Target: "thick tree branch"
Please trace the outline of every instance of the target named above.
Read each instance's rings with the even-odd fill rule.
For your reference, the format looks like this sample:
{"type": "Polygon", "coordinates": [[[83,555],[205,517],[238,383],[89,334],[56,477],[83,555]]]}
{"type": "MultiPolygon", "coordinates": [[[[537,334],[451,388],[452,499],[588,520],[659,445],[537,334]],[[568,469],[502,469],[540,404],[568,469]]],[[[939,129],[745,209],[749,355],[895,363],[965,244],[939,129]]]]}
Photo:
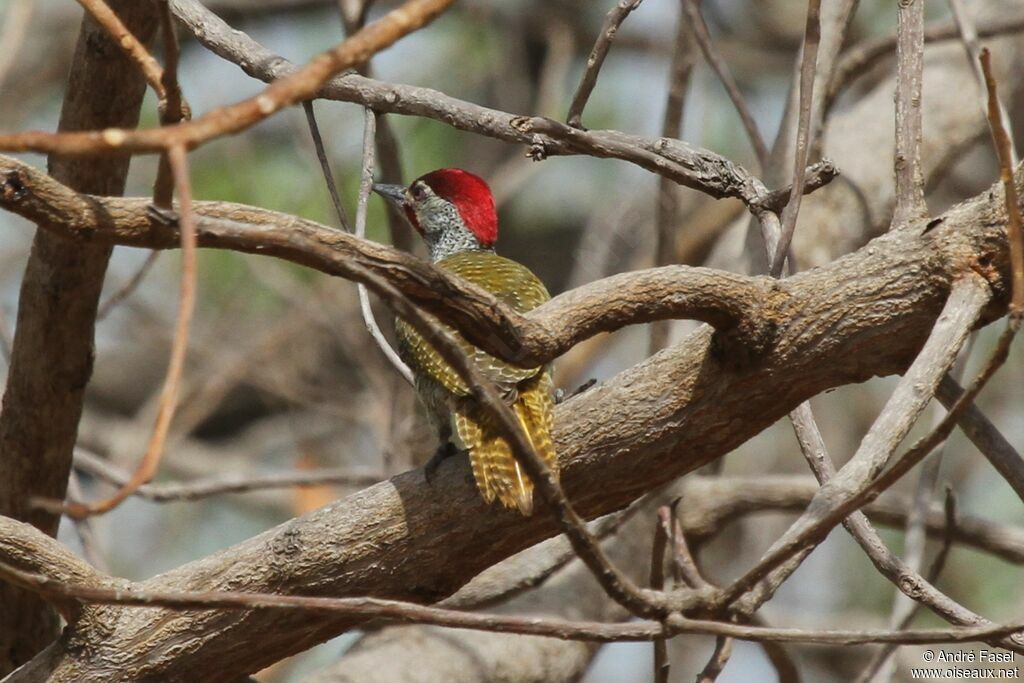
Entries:
{"type": "MultiPolygon", "coordinates": [[[[701,268],[671,266],[613,276],[565,293],[527,315],[517,313],[486,292],[410,255],[304,219],[252,207],[218,202],[196,202],[198,245],[271,255],[373,286],[361,273],[361,268],[386,278],[415,303],[457,327],[471,342],[498,356],[527,367],[547,362],[586,338],[627,325],[668,318],[688,318],[710,323],[722,332],[723,347],[756,357],[770,344],[772,323],[768,311],[787,298],[768,278],[754,278],[701,268]]],[[[179,244],[178,229],[167,227],[148,213],[146,200],[100,198],[76,194],[33,168],[11,158],[0,157],[0,206],[30,218],[51,221],[63,237],[159,249],[176,248],[179,244]]]]}
{"type": "MultiPolygon", "coordinates": [[[[831,529],[825,522],[836,517],[835,511],[858,495],[884,468],[934,394],[939,381],[954,361],[962,345],[990,299],[991,291],[983,279],[971,274],[956,284],[922,350],[897,386],[849,462],[823,486],[805,513],[766,552],[762,560],[723,592],[722,601],[725,605],[732,603],[799,552],[821,542],[831,529]]],[[[841,522],[845,515],[834,521],[841,522]]]]}
{"type": "MultiPolygon", "coordinates": [[[[640,495],[728,452],[812,396],[831,387],[903,371],[917,355],[956,281],[982,261],[998,302],[984,312],[989,320],[1005,311],[1009,267],[1001,195],[998,190],[951,209],[933,230],[917,223],[885,235],[858,252],[829,266],[788,278],[786,302],[775,312],[776,342],[756,363],[738,367],[723,365],[712,352],[712,332],[706,328],[613,379],[558,406],[554,427],[563,483],[575,509],[589,518],[621,508],[640,495]]],[[[419,471],[403,474],[228,549],[142,583],[147,591],[224,590],[334,596],[373,596],[432,603],[452,593],[479,571],[556,532],[555,522],[542,514],[526,518],[486,506],[477,494],[466,462],[446,461],[428,485],[419,471]]],[[[56,681],[101,681],[110,656],[134,676],[169,677],[201,667],[213,681],[228,680],[353,627],[359,620],[343,616],[260,612],[169,612],[110,608],[84,612],[76,628],[32,665],[56,681]],[[79,647],[95,628],[106,634],[102,642],[79,647]],[[237,647],[259,632],[260,650],[237,647]],[[146,642],[144,653],[130,643],[146,642]]]]}

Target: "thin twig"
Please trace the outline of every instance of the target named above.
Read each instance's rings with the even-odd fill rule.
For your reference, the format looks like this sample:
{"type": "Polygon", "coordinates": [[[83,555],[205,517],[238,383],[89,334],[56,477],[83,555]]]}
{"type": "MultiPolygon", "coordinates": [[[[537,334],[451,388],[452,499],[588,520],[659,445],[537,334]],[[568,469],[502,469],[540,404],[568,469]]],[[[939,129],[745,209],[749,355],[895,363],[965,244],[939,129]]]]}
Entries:
{"type": "MultiPolygon", "coordinates": [[[[984,72],[980,65],[981,59],[980,55],[981,49],[978,32],[971,17],[967,12],[961,0],[948,0],[966,55],[969,64],[982,95],[986,95],[987,81],[984,72]]],[[[997,98],[999,117],[1007,131],[1007,136],[1010,141],[1010,154],[1011,166],[1017,166],[1018,156],[1013,141],[1014,139],[1010,117],[1003,103],[997,98]]],[[[989,117],[987,104],[982,104],[982,111],[989,117]]]]}
{"type": "MultiPolygon", "coordinates": [[[[896,33],[881,37],[864,41],[848,49],[838,63],[829,81],[823,108],[826,113],[831,110],[834,103],[842,92],[882,59],[890,56],[896,45],[897,39],[896,33]]],[[[1024,13],[1008,17],[1001,17],[987,22],[977,27],[977,35],[982,38],[994,37],[1024,31],[1024,13]]],[[[956,23],[947,21],[928,25],[924,30],[925,43],[932,43],[952,40],[961,37],[956,23]]]]}
{"type": "MultiPolygon", "coordinates": [[[[872,500],[881,492],[890,487],[948,437],[956,423],[960,411],[970,404],[995,373],[1006,362],[1010,345],[1020,326],[1021,318],[1009,316],[1007,328],[998,340],[988,362],[962,397],[932,431],[920,439],[891,467],[870,481],[859,485],[847,498],[821,514],[798,534],[803,536],[805,542],[811,539],[821,540],[830,528],[872,500]]],[[[961,610],[961,621],[972,625],[992,623],[977,615],[961,610]]],[[[999,641],[1000,646],[1017,651],[1021,651],[1019,634],[1013,638],[999,641]]],[[[773,560],[777,562],[787,562],[788,552],[782,552],[773,560]]],[[[796,548],[810,548],[814,544],[812,540],[810,545],[796,544],[796,548]]]]}
{"type": "Polygon", "coordinates": [[[141,42],[128,29],[113,10],[102,0],[77,0],[82,7],[100,24],[129,59],[137,64],[145,79],[161,101],[165,100],[167,95],[163,80],[164,70],[141,42]]]}
{"type": "MultiPolygon", "coordinates": [[[[180,54],[173,18],[167,0],[158,0],[158,5],[164,52],[165,67],[161,77],[163,92],[158,104],[158,113],[161,126],[167,126],[175,124],[190,117],[191,111],[182,95],[177,73],[180,54]]],[[[173,194],[175,182],[174,174],[166,150],[160,156],[153,188],[153,202],[156,207],[168,210],[172,208],[173,194]]]]}
{"type": "Polygon", "coordinates": [[[674,571],[682,582],[694,589],[704,589],[710,587],[709,582],[702,575],[691,552],[684,531],[679,521],[677,511],[681,498],[677,498],[670,506],[664,506],[658,510],[661,523],[671,542],[673,566],[674,571]]]}
{"type": "MultiPolygon", "coordinates": [[[[89,518],[73,520],[73,526],[81,544],[83,557],[94,567],[100,571],[107,572],[108,568],[99,547],[96,537],[95,531],[89,518]]],[[[68,478],[67,497],[70,502],[81,502],[84,498],[83,491],[77,474],[72,468],[68,478]]]]}
{"type": "Polygon", "coordinates": [[[700,8],[701,0],[682,0],[683,9],[690,22],[690,28],[707,62],[722,83],[739,116],[753,148],[760,168],[764,170],[769,166],[769,151],[743,96],[725,61],[718,53],[712,41],[708,27],[704,19],[700,8]]]}
{"type": "MultiPolygon", "coordinates": [[[[859,510],[843,520],[843,525],[884,577],[890,580],[901,592],[901,597],[912,592],[917,603],[926,605],[941,616],[951,620],[970,618],[959,607],[931,585],[934,580],[920,576],[918,570],[920,563],[914,561],[908,549],[906,561],[901,561],[885,544],[864,513],[859,510]]],[[[792,413],[794,427],[802,450],[820,484],[828,482],[835,474],[835,467],[830,457],[807,404],[803,405],[792,413]]],[[[893,628],[906,628],[906,624],[894,622],[893,628]]],[[[909,532],[904,545],[908,548],[911,542],[909,532]]],[[[906,526],[910,527],[912,515],[907,515],[906,526]]],[[[951,530],[946,529],[947,536],[951,530]]]]}
{"type": "MultiPolygon", "coordinates": [[[[794,543],[779,543],[777,549],[766,554],[769,563],[784,562],[794,548],[805,547],[815,539],[821,539],[834,525],[891,486],[938,445],[948,437],[956,423],[959,412],[973,400],[996,372],[1006,361],[1011,343],[1020,326],[1020,318],[1010,317],[1005,331],[1001,334],[987,363],[958,402],[954,405],[940,423],[928,434],[920,439],[888,469],[870,481],[862,484],[842,501],[812,521],[794,536],[794,543]],[[782,545],[789,546],[783,551],[782,545]]],[[[744,583],[747,579],[740,579],[734,586],[744,583]]]]}
{"type": "Polygon", "coordinates": [[[315,115],[313,100],[304,100],[302,104],[308,126],[314,145],[315,151],[339,225],[343,230],[351,231],[345,210],[339,194],[336,181],[332,172],[323,141],[315,115]]]}
{"type": "Polygon", "coordinates": [[[125,284],[100,305],[96,317],[98,322],[104,320],[114,309],[129,297],[139,286],[158,259],[161,251],[152,249],[143,262],[125,284]]]}
{"type": "Polygon", "coordinates": [[[258,94],[235,104],[215,109],[191,121],[150,129],[133,129],[111,128],[101,131],[91,131],[55,133],[32,131],[0,136],[0,149],[45,152],[68,156],[135,152],[140,153],[161,152],[176,145],[191,149],[217,138],[241,132],[284,108],[315,96],[326,82],[339,72],[363,62],[370,56],[429,23],[449,7],[455,0],[408,0],[406,2],[335,47],[315,57],[291,75],[273,82],[258,94]]]}
{"type": "MultiPolygon", "coordinates": [[[[802,683],[800,672],[795,661],[789,651],[780,643],[762,641],[759,645],[772,666],[775,670],[778,683],[802,683]]],[[[759,614],[753,614],[749,620],[752,625],[763,627],[769,627],[765,619],[759,614]]]]}
{"type": "Polygon", "coordinates": [[[775,253],[771,257],[769,272],[772,277],[779,278],[794,235],[805,186],[808,158],[811,142],[812,103],[816,70],[818,49],[821,37],[820,14],[820,0],[809,0],[807,11],[799,87],[799,109],[794,161],[793,180],[788,202],[781,215],[781,233],[775,253]]]}
{"type": "MultiPolygon", "coordinates": [[[[364,472],[347,468],[325,468],[305,471],[289,471],[261,475],[221,476],[184,481],[142,485],[135,490],[132,495],[157,503],[191,501],[218,495],[245,493],[274,489],[337,485],[360,487],[371,485],[385,479],[384,473],[369,470],[364,472]]],[[[74,467],[120,487],[126,485],[132,475],[100,457],[83,450],[75,448],[74,467]]]]}
{"type": "MultiPolygon", "coordinates": [[[[945,448],[944,444],[922,465],[907,518],[903,547],[903,561],[913,572],[920,572],[924,564],[927,535],[926,523],[941,468],[945,448]]],[[[919,610],[921,604],[899,589],[899,583],[894,597],[890,619],[890,627],[901,629],[906,628],[919,610]]],[[[966,344],[955,367],[942,378],[954,376],[961,379],[974,339],[973,335],[966,344]]],[[[886,656],[884,647],[877,658],[877,668],[886,672],[881,675],[881,680],[888,680],[894,662],[891,657],[892,649],[886,656]]],[[[941,419],[941,409],[937,408],[934,423],[941,419]]],[[[947,507],[952,497],[952,492],[947,490],[947,507]]],[[[946,538],[950,537],[952,530],[947,529],[946,538]]],[[[928,579],[929,583],[934,583],[934,579],[928,579]]]]}
{"type": "MultiPolygon", "coordinates": [[[[361,239],[365,238],[369,198],[373,183],[375,162],[376,116],[372,109],[365,107],[364,114],[365,119],[364,126],[362,173],[360,181],[355,228],[355,236],[361,239]]],[[[357,283],[357,289],[361,313],[365,326],[377,346],[391,365],[408,384],[415,385],[415,379],[412,371],[404,362],[385,337],[376,320],[370,302],[365,284],[357,283]]]]}
{"type": "MultiPolygon", "coordinates": [[[[951,488],[947,488],[945,507],[946,523],[942,544],[928,571],[927,577],[928,583],[934,583],[939,577],[944,566],[956,532],[956,500],[951,488]]],[[[899,646],[894,644],[886,644],[879,649],[857,677],[854,683],[870,683],[875,680],[885,681],[890,680],[893,667],[893,655],[899,646]]],[[[920,603],[908,602],[909,608],[899,613],[894,608],[893,617],[900,616],[892,622],[895,630],[906,630],[919,610],[920,603]]],[[[910,520],[908,515],[908,526],[910,520]]]]}
{"type": "Polygon", "coordinates": [[[157,471],[177,402],[177,394],[187,351],[189,332],[195,305],[197,245],[195,216],[193,211],[191,186],[188,175],[187,154],[183,146],[175,145],[168,150],[168,159],[174,174],[176,191],[180,207],[180,235],[182,251],[182,272],[178,315],[168,367],[160,399],[156,421],[145,453],[131,479],[110,497],[90,504],[65,504],[58,501],[35,500],[37,504],[53,509],[58,509],[75,519],[108,512],[113,509],[154,476],[157,471]]]}
{"type": "Polygon", "coordinates": [[[754,627],[722,622],[671,617],[666,624],[654,621],[635,621],[623,623],[577,622],[554,618],[525,617],[466,612],[378,598],[340,598],[218,591],[203,592],[153,591],[67,583],[16,567],[0,560],[0,573],[5,579],[52,600],[75,600],[87,603],[185,610],[237,610],[262,609],[299,610],[391,619],[409,623],[421,623],[494,632],[513,633],[595,642],[647,641],[682,633],[708,634],[753,641],[786,642],[846,645],[879,643],[922,644],[967,642],[997,638],[1024,629],[1024,623],[902,631],[874,630],[810,630],[754,627]]]}
{"type": "MultiPolygon", "coordinates": [[[[681,138],[686,96],[694,63],[693,44],[684,14],[681,10],[677,19],[676,41],[671,64],[666,102],[661,134],[666,138],[681,138]]],[[[655,213],[656,241],[654,266],[667,265],[675,260],[676,246],[676,229],[680,211],[679,188],[667,178],[659,177],[655,213]]],[[[650,327],[648,354],[652,355],[667,345],[671,326],[668,321],[655,321],[650,327]]]]}
{"type": "MultiPolygon", "coordinates": [[[[659,517],[655,524],[651,555],[650,578],[649,583],[652,590],[661,591],[665,589],[665,579],[664,572],[666,547],[668,543],[668,537],[665,527],[660,518],[661,508],[657,511],[659,517]]],[[[669,683],[670,665],[667,646],[667,639],[659,638],[653,642],[653,679],[655,683],[669,683]]]]}
{"type": "Polygon", "coordinates": [[[376,293],[386,299],[398,315],[415,328],[455,371],[470,389],[474,399],[495,421],[499,435],[509,443],[514,457],[523,467],[583,563],[591,570],[608,595],[636,616],[663,616],[669,611],[663,594],[640,590],[633,581],[614,566],[569,502],[556,477],[534,448],[511,409],[502,398],[497,388],[462,351],[457,342],[436,320],[424,314],[398,289],[386,279],[357,266],[366,282],[373,285],[376,293]]]}
{"type": "Polygon", "coordinates": [[[1010,316],[1017,318],[1024,314],[1024,230],[1019,201],[1013,175],[1013,145],[1002,117],[997,86],[991,68],[991,55],[986,47],[980,51],[980,58],[988,94],[988,119],[990,129],[1000,166],[1000,177],[1004,190],[1005,205],[1007,214],[1007,233],[1010,251],[1010,258],[1012,277],[1012,289],[1010,305],[1010,316]]]}
{"type": "MultiPolygon", "coordinates": [[[[1024,503],[1024,459],[1008,440],[977,406],[973,404],[963,410],[958,423],[960,429],[1018,495],[1024,503]]],[[[959,383],[947,374],[940,383],[935,396],[947,409],[953,405],[965,391],[959,383]]]]}
{"type": "MultiPolygon", "coordinates": [[[[377,121],[376,147],[379,160],[381,182],[397,184],[402,183],[402,173],[400,152],[397,140],[387,118],[382,116],[377,121]]],[[[344,32],[347,38],[362,28],[365,24],[373,0],[356,0],[349,2],[338,0],[344,32]]],[[[391,243],[396,248],[412,252],[414,248],[412,232],[405,218],[389,204],[386,210],[391,243]]],[[[356,72],[368,77],[373,77],[372,59],[367,59],[364,63],[354,66],[356,72]]],[[[390,409],[396,408],[394,400],[387,400],[390,409]]]]}
{"type": "Polygon", "coordinates": [[[697,683],[714,683],[722,672],[732,654],[733,644],[733,638],[724,636],[717,636],[714,650],[709,660],[696,679],[697,683]]]}
{"type": "Polygon", "coordinates": [[[895,170],[896,204],[893,223],[899,225],[927,214],[927,208],[924,197],[924,181],[921,160],[923,59],[924,37],[924,0],[902,0],[897,4],[898,22],[896,51],[897,63],[897,75],[895,117],[895,170]]]}
{"type": "Polygon", "coordinates": [[[927,574],[928,580],[933,583],[938,580],[944,568],[956,536],[958,524],[958,505],[955,493],[951,486],[947,486],[944,503],[945,527],[939,552],[934,557],[927,574]]]}
{"type": "MultiPolygon", "coordinates": [[[[358,103],[372,108],[379,114],[391,113],[428,118],[460,130],[519,144],[525,144],[547,156],[577,154],[623,159],[714,197],[737,197],[749,207],[760,208],[762,197],[769,193],[749,173],[718,154],[679,141],[630,135],[617,131],[585,132],[542,117],[521,117],[461,100],[427,88],[380,81],[352,74],[331,78],[318,92],[320,97],[358,103]]],[[[236,64],[248,74],[266,82],[289,78],[298,72],[296,66],[226,23],[195,0],[175,0],[174,9],[180,20],[190,28],[198,41],[216,54],[236,64]]],[[[9,140],[0,135],[0,148],[9,140]]],[[[21,144],[32,139],[20,139],[21,144]]]]}
{"type": "Polygon", "coordinates": [[[621,0],[607,13],[597,40],[588,58],[586,68],[580,83],[573,97],[567,116],[567,124],[575,128],[581,128],[581,116],[584,108],[596,84],[600,70],[609,51],[613,40],[621,24],[631,12],[638,8],[643,0],[621,0]]]}
{"type": "Polygon", "coordinates": [[[178,76],[178,70],[180,58],[180,49],[175,28],[175,24],[168,0],[158,0],[158,13],[160,20],[164,57],[164,70],[160,80],[164,90],[164,96],[159,103],[162,125],[169,125],[190,118],[191,110],[183,96],[178,76]]]}
{"type": "MultiPolygon", "coordinates": [[[[647,322],[664,317],[687,318],[709,323],[722,333],[718,340],[726,349],[746,354],[763,353],[775,332],[764,314],[774,306],[780,291],[764,280],[711,269],[675,265],[612,275],[558,296],[524,316],[490,294],[425,261],[374,242],[307,220],[259,208],[221,202],[196,203],[201,230],[199,241],[202,246],[269,255],[374,287],[362,273],[380,274],[435,317],[454,327],[472,344],[493,355],[525,367],[535,367],[556,357],[586,338],[638,322],[647,322]]],[[[119,244],[153,248],[172,248],[179,245],[176,233],[152,219],[149,202],[142,199],[101,198],[80,195],[26,163],[0,155],[0,205],[33,220],[39,220],[68,237],[102,238],[119,244]]]]}

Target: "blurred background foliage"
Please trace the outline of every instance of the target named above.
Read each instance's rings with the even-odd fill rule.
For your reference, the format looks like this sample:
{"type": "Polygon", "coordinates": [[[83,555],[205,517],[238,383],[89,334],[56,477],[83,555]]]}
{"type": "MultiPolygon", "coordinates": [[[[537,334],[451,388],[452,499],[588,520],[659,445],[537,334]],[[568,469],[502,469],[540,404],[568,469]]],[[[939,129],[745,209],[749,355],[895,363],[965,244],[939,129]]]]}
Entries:
{"type": "MultiPolygon", "coordinates": [[[[200,256],[200,297],[180,406],[159,482],[224,475],[347,466],[384,477],[419,463],[434,447],[409,391],[382,360],[362,326],[352,284],[271,259],[205,250],[200,256]]],[[[576,157],[529,161],[523,148],[463,133],[435,121],[390,116],[406,181],[441,166],[462,166],[490,179],[499,202],[502,232],[499,251],[534,268],[553,292],[620,270],[649,266],[653,258],[657,177],[624,162],[576,157]]],[[[574,0],[466,0],[436,22],[372,60],[376,78],[425,86],[507,112],[563,117],[609,3],[574,0]]],[[[157,504],[136,498],[90,524],[88,549],[73,525],[63,525],[61,539],[123,577],[142,578],[213,552],[349,492],[345,487],[314,487],[157,504]]],[[[96,370],[81,431],[81,448],[129,469],[143,450],[165,366],[177,300],[179,255],[166,252],[140,285],[98,327],[96,370]]],[[[253,204],[331,224],[335,223],[301,108],[290,109],[245,133],[205,146],[190,156],[196,198],[253,204]]],[[[706,0],[703,8],[716,40],[769,143],[780,124],[803,28],[806,3],[800,0],[706,0]]],[[[623,25],[584,115],[584,125],[659,136],[679,3],[647,0],[623,25]]],[[[894,591],[844,533],[838,531],[818,549],[766,609],[773,623],[809,627],[886,625],[894,591]]],[[[81,10],[68,0],[35,1],[27,38],[0,88],[0,129],[54,129],[81,10]]],[[[323,0],[210,0],[210,8],[272,50],[299,64],[342,36],[336,2],[323,0]]],[[[757,165],[733,107],[715,76],[699,59],[686,99],[683,138],[756,170],[757,165]]],[[[996,621],[1021,613],[1020,568],[975,551],[955,548],[939,586],[996,621]]],[[[1012,523],[1024,523],[1020,501],[959,433],[948,444],[940,482],[955,488],[961,511],[1012,523]]],[[[826,439],[839,462],[846,460],[893,385],[891,377],[837,390],[813,400],[826,439]]],[[[262,86],[184,37],[181,82],[194,111],[202,112],[256,93],[262,86]]],[[[755,515],[732,524],[700,553],[708,574],[719,582],[736,576],[782,531],[789,514],[755,515]]],[[[637,326],[585,345],[559,362],[559,382],[568,392],[590,377],[601,380],[643,359],[647,352],[647,329],[637,326]]],[[[356,105],[318,100],[316,110],[348,213],[354,216],[363,115],[356,105]]],[[[724,474],[806,473],[790,427],[783,421],[724,459],[724,474]]],[[[981,136],[930,184],[929,203],[935,211],[979,191],[997,177],[986,138],[981,136]]],[[[18,217],[0,213],[0,329],[9,340],[16,312],[18,288],[33,230],[18,217]]],[[[717,241],[740,208],[680,188],[679,236],[718,223],[709,243],[680,257],[698,264],[724,248],[717,241]]],[[[1024,444],[1020,344],[1015,357],[980,403],[1013,444],[1024,444]]],[[[589,683],[649,680],[649,645],[625,644],[603,648],[584,680],[589,683]]],[[[793,648],[810,681],[846,681],[867,659],[866,649],[793,648]]],[[[260,681],[296,681],[335,658],[355,636],[346,636],[263,672],[260,681]]],[[[895,4],[891,0],[862,0],[848,45],[895,31],[895,4]]],[[[760,649],[740,643],[720,682],[771,679],[760,649]]],[[[110,267],[107,297],[124,287],[148,254],[119,246],[110,267]]],[[[677,672],[694,671],[711,651],[708,638],[676,638],[672,647],[677,672]]],[[[150,194],[156,159],[134,159],[128,194],[150,194]]],[[[856,82],[837,106],[840,112],[892,70],[891,58],[856,82]]],[[[371,201],[368,237],[385,242],[390,238],[382,202],[371,201]]],[[[81,495],[94,499],[110,486],[80,471],[81,495]]],[[[157,125],[155,100],[148,94],[141,125],[157,125]]],[[[930,2],[929,20],[948,17],[946,2],[930,2]]],[[[1019,89],[1010,104],[1019,130],[1024,129],[1019,89]]],[[[991,345],[990,335],[982,333],[972,359],[991,345]]],[[[919,662],[919,650],[906,647],[900,661],[919,662]]],[[[892,530],[884,538],[899,550],[903,534],[892,530]]],[[[371,10],[371,19],[394,5],[382,0],[371,10]]],[[[682,338],[692,325],[677,323],[672,338],[682,338]]],[[[387,310],[377,310],[380,321],[390,329],[387,310]]],[[[920,625],[936,625],[936,619],[922,614],[920,625]]],[[[925,75],[925,89],[943,89],[925,75]]],[[[871,151],[889,160],[889,147],[871,151]]],[[[899,486],[911,491],[916,474],[899,486]]],[[[970,92],[961,106],[977,106],[970,92]]]]}

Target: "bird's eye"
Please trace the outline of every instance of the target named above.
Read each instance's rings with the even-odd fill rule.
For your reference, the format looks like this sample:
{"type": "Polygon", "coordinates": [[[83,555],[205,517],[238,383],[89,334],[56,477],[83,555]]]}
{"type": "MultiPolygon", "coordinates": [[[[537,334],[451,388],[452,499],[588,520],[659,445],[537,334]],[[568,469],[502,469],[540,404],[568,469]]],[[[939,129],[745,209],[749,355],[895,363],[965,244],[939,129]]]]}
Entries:
{"type": "Polygon", "coordinates": [[[423,184],[417,183],[410,188],[410,192],[414,200],[419,201],[424,200],[427,196],[427,191],[423,184]]]}

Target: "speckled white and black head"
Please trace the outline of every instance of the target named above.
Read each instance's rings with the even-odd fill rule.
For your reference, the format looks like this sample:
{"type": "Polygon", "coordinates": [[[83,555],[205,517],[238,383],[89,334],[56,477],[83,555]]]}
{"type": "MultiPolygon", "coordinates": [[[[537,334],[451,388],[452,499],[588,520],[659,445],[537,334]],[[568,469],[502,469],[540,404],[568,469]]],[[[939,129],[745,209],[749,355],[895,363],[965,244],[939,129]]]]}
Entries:
{"type": "Polygon", "coordinates": [[[494,201],[488,185],[479,177],[462,169],[446,168],[427,173],[411,183],[407,188],[395,185],[374,185],[374,190],[404,212],[410,223],[425,240],[431,259],[437,261],[453,254],[469,250],[492,250],[497,237],[497,216],[494,201]]]}

